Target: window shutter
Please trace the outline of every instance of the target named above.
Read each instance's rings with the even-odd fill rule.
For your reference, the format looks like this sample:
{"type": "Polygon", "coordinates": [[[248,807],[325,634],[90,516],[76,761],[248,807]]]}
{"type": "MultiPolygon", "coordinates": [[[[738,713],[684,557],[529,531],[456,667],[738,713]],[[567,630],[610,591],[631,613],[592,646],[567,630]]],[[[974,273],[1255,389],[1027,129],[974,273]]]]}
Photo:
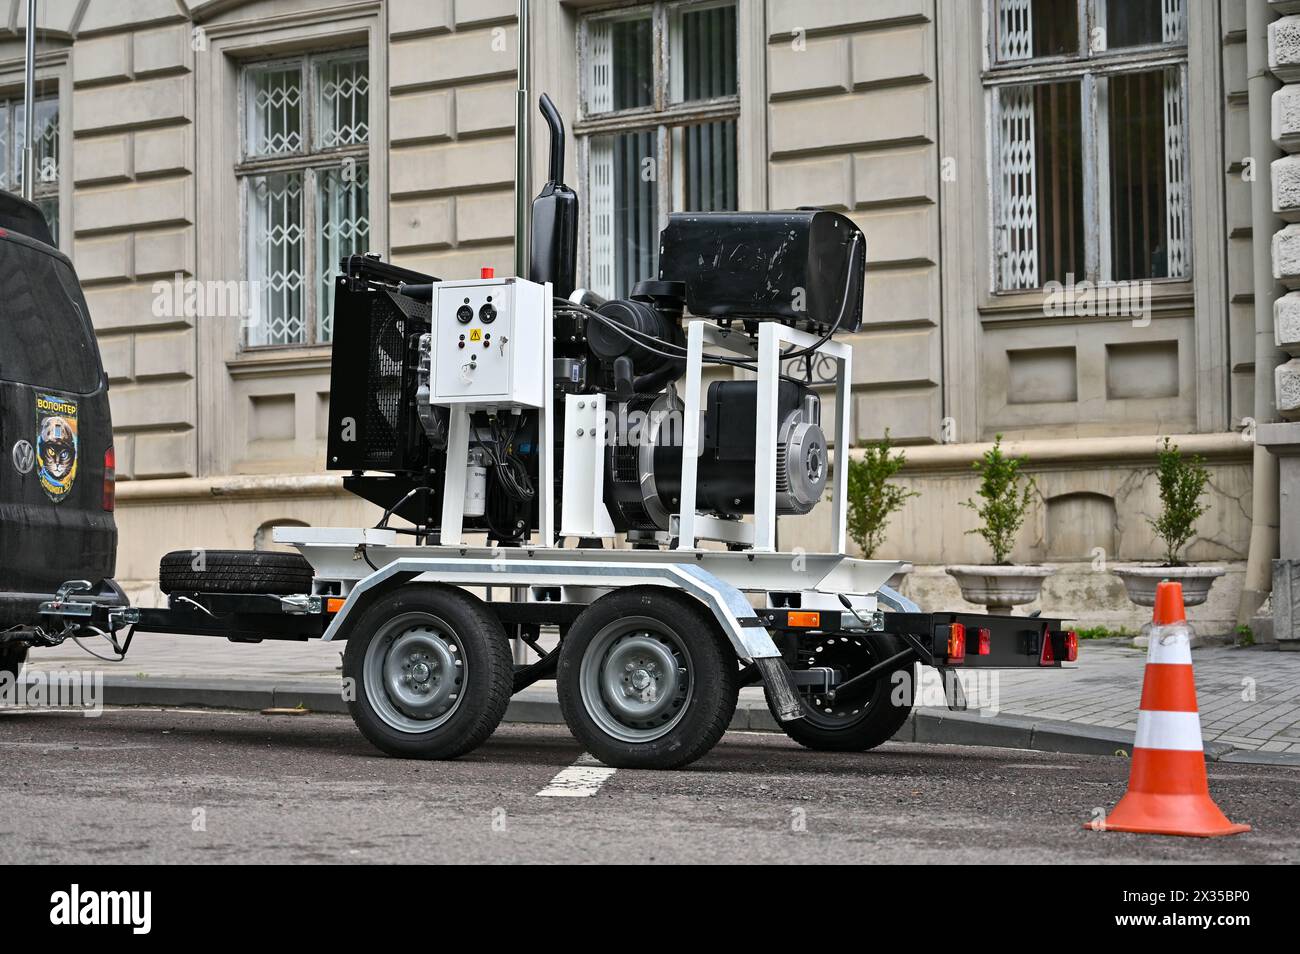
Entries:
{"type": "Polygon", "coordinates": [[[1032,13],[1031,0],[1002,0],[998,4],[998,62],[1013,61],[1032,58],[1033,46],[1032,13]]]}
{"type": "Polygon", "coordinates": [[[613,108],[613,60],[612,21],[606,19],[588,21],[588,61],[586,110],[588,114],[607,112],[613,108]]]}
{"type": "Polygon", "coordinates": [[[1184,115],[1181,84],[1181,70],[1168,68],[1163,75],[1165,168],[1166,178],[1167,273],[1169,278],[1184,278],[1188,273],[1188,243],[1185,229],[1187,192],[1186,188],[1184,156],[1184,115]]]}
{"type": "Polygon", "coordinates": [[[1184,42],[1184,33],[1183,0],[1162,0],[1162,43],[1178,45],[1184,42]]]}
{"type": "Polygon", "coordinates": [[[590,142],[588,198],[590,223],[590,270],[592,290],[604,297],[613,297],[615,292],[614,215],[613,137],[593,137],[590,142]]]}
{"type": "Polygon", "coordinates": [[[248,179],[249,276],[256,283],[248,335],[249,345],[291,345],[305,342],[305,324],[303,316],[304,276],[303,186],[301,172],[287,171],[248,179]]]}
{"type": "Polygon", "coordinates": [[[1034,108],[1032,86],[1016,86],[1001,90],[999,116],[1000,222],[999,250],[1001,266],[1000,288],[1008,290],[1038,287],[1037,220],[1034,124],[1034,108]]]}
{"type": "MultiPolygon", "coordinates": [[[[1189,245],[1185,227],[1187,194],[1186,175],[1184,157],[1185,117],[1182,90],[1182,72],[1177,69],[1166,69],[1163,76],[1166,188],[1166,206],[1168,249],[1167,256],[1168,278],[1185,278],[1188,274],[1188,259],[1189,245]]],[[[1162,37],[1165,43],[1183,43],[1183,27],[1184,21],[1182,0],[1164,0],[1162,8],[1162,37]]]]}
{"type": "Polygon", "coordinates": [[[321,169],[316,174],[317,204],[317,257],[316,270],[317,292],[317,342],[332,341],[334,283],[339,274],[339,261],[347,256],[365,253],[369,247],[369,190],[368,167],[367,163],[356,163],[350,167],[321,169]]]}

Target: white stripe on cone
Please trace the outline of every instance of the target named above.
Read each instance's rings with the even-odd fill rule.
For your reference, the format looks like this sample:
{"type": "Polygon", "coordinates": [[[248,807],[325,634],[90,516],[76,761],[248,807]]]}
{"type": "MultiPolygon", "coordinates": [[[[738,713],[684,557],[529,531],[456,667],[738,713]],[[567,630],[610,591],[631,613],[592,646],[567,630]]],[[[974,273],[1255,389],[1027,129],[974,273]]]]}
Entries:
{"type": "Polygon", "coordinates": [[[1198,712],[1176,712],[1140,710],[1135,740],[1135,748],[1187,751],[1203,751],[1203,746],[1198,712]]]}
{"type": "Polygon", "coordinates": [[[1148,663],[1177,664],[1191,665],[1192,661],[1190,649],[1190,635],[1185,624],[1154,625],[1149,632],[1149,644],[1148,663]]]}

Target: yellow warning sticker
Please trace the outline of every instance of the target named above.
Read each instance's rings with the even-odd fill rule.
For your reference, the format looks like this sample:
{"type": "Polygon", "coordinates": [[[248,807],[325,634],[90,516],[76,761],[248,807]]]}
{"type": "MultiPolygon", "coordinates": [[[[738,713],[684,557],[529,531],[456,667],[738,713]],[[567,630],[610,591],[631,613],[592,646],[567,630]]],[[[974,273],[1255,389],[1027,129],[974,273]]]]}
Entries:
{"type": "Polygon", "coordinates": [[[469,339],[472,342],[479,342],[482,338],[482,328],[474,328],[470,330],[469,339]]]}

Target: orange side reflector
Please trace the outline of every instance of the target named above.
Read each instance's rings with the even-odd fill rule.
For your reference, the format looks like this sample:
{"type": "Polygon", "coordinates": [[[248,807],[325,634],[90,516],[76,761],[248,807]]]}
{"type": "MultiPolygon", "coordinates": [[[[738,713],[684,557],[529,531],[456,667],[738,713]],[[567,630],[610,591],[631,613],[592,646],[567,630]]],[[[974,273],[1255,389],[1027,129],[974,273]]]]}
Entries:
{"type": "Polygon", "coordinates": [[[791,627],[810,628],[818,628],[820,625],[820,613],[808,611],[792,611],[788,613],[788,624],[791,627]]]}
{"type": "Polygon", "coordinates": [[[330,614],[335,614],[341,610],[345,602],[345,598],[335,597],[331,597],[326,599],[326,611],[330,614]]]}

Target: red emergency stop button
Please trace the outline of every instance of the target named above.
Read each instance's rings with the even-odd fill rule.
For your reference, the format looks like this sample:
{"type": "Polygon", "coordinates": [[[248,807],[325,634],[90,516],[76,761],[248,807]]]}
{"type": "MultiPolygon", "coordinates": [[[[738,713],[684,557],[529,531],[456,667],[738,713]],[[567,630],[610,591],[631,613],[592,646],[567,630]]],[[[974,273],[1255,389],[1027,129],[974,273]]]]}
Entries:
{"type": "Polygon", "coordinates": [[[481,269],[481,279],[493,279],[495,276],[495,269],[491,266],[483,266],[481,269]]]}

